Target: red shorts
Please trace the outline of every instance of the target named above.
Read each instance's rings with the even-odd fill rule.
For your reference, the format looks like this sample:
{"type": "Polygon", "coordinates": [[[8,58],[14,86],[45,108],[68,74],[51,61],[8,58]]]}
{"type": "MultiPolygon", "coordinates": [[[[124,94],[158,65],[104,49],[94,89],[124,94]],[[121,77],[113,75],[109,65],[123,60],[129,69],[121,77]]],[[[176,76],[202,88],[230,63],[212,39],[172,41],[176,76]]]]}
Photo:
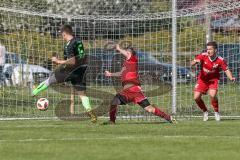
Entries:
{"type": "Polygon", "coordinates": [[[200,92],[204,94],[206,94],[209,89],[218,90],[218,81],[220,80],[216,79],[207,81],[204,81],[200,79],[198,79],[197,84],[195,86],[194,91],[196,91],[200,92]]]}
{"type": "Polygon", "coordinates": [[[133,102],[137,104],[138,103],[146,99],[146,98],[142,91],[140,86],[133,86],[131,87],[130,87],[126,89],[123,90],[119,93],[120,95],[125,97],[127,102],[133,102]]]}

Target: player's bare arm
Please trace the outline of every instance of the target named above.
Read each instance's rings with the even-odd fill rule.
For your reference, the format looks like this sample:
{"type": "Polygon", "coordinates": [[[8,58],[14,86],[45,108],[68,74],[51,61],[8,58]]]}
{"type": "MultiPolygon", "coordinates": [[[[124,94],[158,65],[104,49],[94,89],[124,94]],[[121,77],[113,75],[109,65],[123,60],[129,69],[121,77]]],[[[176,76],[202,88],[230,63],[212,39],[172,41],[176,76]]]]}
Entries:
{"type": "Polygon", "coordinates": [[[121,53],[123,56],[124,54],[124,58],[125,56],[127,60],[130,59],[131,55],[132,54],[127,51],[121,48],[119,44],[116,44],[116,47],[115,47],[117,51],[121,53]]]}
{"type": "Polygon", "coordinates": [[[200,60],[199,59],[195,59],[189,63],[191,64],[189,65],[194,66],[198,63],[200,63],[200,60]]]}
{"type": "Polygon", "coordinates": [[[112,73],[108,71],[105,71],[105,76],[110,77],[120,77],[122,73],[125,69],[125,68],[124,66],[120,72],[118,72],[112,73]]]}
{"type": "Polygon", "coordinates": [[[226,70],[225,72],[227,76],[231,81],[235,81],[235,77],[233,77],[232,72],[230,70],[226,70]]]}
{"type": "Polygon", "coordinates": [[[57,64],[75,64],[75,57],[71,58],[71,60],[61,60],[56,57],[52,57],[52,62],[56,63],[57,64]]]}
{"type": "Polygon", "coordinates": [[[117,77],[121,76],[121,72],[118,72],[112,73],[108,71],[105,71],[105,76],[108,77],[117,77]]]}

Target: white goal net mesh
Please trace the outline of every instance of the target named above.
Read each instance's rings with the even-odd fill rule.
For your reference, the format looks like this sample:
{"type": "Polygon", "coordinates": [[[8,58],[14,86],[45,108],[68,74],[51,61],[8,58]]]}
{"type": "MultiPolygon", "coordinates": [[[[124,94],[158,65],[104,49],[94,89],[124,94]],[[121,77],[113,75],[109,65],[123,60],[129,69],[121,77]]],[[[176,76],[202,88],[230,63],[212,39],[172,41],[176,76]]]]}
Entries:
{"type": "MultiPolygon", "coordinates": [[[[120,80],[113,78],[104,77],[104,70],[117,71],[121,69],[122,59],[111,47],[111,42],[121,42],[123,46],[130,44],[136,48],[139,61],[139,72],[143,89],[150,102],[158,106],[168,113],[172,113],[171,94],[172,67],[172,0],[161,1],[155,0],[87,0],[83,1],[73,0],[41,0],[37,1],[25,0],[0,0],[0,45],[6,47],[5,62],[0,73],[0,118],[28,118],[85,117],[84,110],[79,98],[75,92],[74,107],[70,107],[71,96],[72,92],[70,84],[66,83],[52,86],[37,97],[32,97],[31,93],[34,87],[47,78],[51,71],[58,67],[51,62],[52,55],[57,54],[60,58],[63,57],[63,50],[64,42],[58,32],[61,24],[72,24],[76,36],[82,40],[89,59],[89,66],[86,74],[87,80],[87,92],[95,109],[99,116],[107,116],[108,108],[112,98],[121,87],[120,80]],[[37,99],[43,97],[49,99],[49,109],[44,112],[37,110],[36,105],[37,99]]],[[[177,75],[176,79],[177,83],[176,89],[177,93],[177,115],[184,117],[194,117],[202,114],[193,99],[193,88],[195,84],[198,68],[190,68],[190,62],[196,54],[201,53],[206,47],[206,35],[219,44],[219,55],[226,59],[232,72],[237,79],[235,84],[228,81],[226,75],[222,73],[218,92],[220,111],[223,116],[234,117],[240,116],[239,103],[240,99],[239,82],[238,78],[240,74],[240,2],[236,0],[207,0],[177,0],[177,61],[176,65],[177,75]]],[[[155,116],[145,113],[143,109],[133,104],[119,107],[118,116],[129,119],[134,118],[141,120],[159,120],[155,116]]],[[[210,111],[212,111],[208,97],[204,95],[204,100],[210,111]]]]}

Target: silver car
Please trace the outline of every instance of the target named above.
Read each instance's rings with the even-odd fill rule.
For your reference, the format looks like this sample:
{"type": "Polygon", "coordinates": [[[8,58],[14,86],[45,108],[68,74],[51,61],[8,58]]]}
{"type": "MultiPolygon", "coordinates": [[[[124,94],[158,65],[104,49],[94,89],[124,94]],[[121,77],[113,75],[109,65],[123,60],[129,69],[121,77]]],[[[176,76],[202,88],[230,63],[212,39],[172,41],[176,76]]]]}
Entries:
{"type": "Polygon", "coordinates": [[[41,66],[37,65],[28,64],[22,60],[20,55],[16,53],[8,52],[6,52],[5,57],[5,64],[3,70],[4,83],[9,86],[12,85],[22,85],[38,83],[42,81],[48,77],[51,71],[41,66]]]}

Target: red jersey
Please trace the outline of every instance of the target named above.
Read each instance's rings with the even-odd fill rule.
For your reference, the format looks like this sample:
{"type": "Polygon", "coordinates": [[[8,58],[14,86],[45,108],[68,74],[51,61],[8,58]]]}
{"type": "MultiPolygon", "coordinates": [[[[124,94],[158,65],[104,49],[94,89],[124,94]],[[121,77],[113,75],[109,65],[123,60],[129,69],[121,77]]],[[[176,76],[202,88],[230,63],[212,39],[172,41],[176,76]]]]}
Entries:
{"type": "Polygon", "coordinates": [[[137,85],[140,85],[139,77],[138,72],[138,60],[136,55],[131,55],[131,57],[127,60],[125,60],[123,64],[123,68],[125,68],[122,73],[121,76],[122,85],[124,86],[124,85],[129,83],[137,85]]]}
{"type": "Polygon", "coordinates": [[[215,80],[219,80],[220,76],[220,68],[224,71],[228,70],[228,65],[227,65],[225,60],[221,57],[220,56],[216,56],[216,58],[212,60],[210,58],[208,55],[209,54],[205,52],[196,56],[195,60],[200,60],[201,67],[201,71],[198,77],[200,79],[204,81],[215,80]]]}

